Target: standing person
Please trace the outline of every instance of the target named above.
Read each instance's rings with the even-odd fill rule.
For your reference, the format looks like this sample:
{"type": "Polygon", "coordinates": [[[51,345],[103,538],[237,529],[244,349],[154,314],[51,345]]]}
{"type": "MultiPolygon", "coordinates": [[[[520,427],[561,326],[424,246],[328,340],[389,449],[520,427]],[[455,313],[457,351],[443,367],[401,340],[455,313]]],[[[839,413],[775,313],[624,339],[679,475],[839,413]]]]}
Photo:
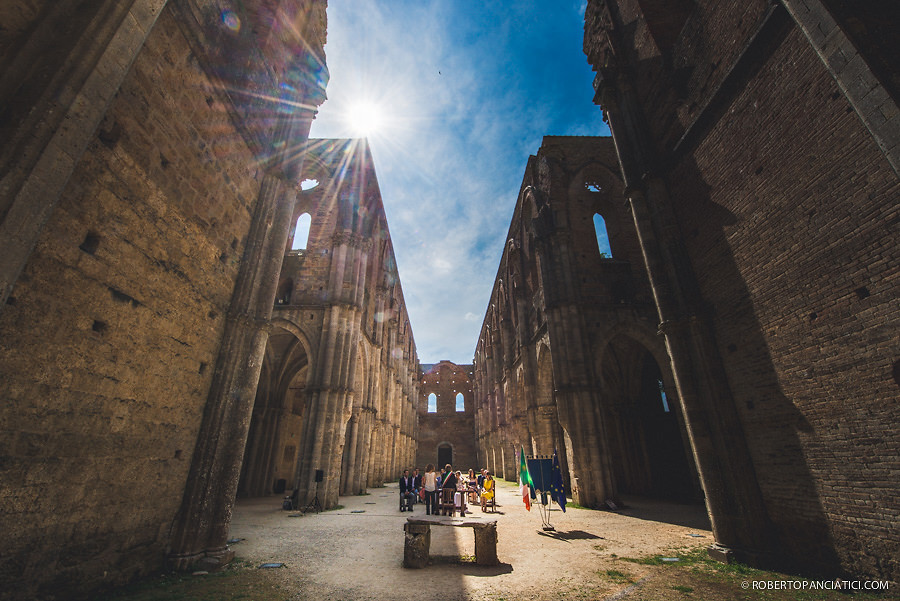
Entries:
{"type": "Polygon", "coordinates": [[[409,475],[409,469],[403,471],[403,475],[401,476],[399,481],[400,499],[400,511],[413,511],[412,504],[412,494],[413,482],[409,475]]]}
{"type": "Polygon", "coordinates": [[[445,472],[441,487],[456,490],[458,482],[456,474],[454,473],[450,464],[447,464],[445,468],[445,472]]]}
{"type": "Polygon", "coordinates": [[[437,515],[437,496],[438,492],[437,477],[435,473],[433,464],[428,464],[423,478],[423,486],[425,490],[426,510],[426,515],[434,514],[437,515]]]}
{"type": "Polygon", "coordinates": [[[445,471],[441,487],[441,495],[440,506],[443,512],[445,509],[443,503],[446,498],[451,505],[455,501],[454,497],[456,492],[458,482],[456,475],[453,471],[451,465],[447,464],[445,467],[445,471]]]}

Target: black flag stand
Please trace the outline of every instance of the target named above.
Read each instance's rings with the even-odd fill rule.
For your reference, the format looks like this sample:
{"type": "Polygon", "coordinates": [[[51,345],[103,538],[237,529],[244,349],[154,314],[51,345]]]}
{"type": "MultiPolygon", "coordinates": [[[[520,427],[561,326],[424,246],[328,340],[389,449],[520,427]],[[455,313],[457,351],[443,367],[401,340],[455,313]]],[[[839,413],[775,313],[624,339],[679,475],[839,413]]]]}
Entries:
{"type": "MultiPolygon", "coordinates": [[[[551,459],[547,456],[536,456],[527,458],[529,472],[533,482],[537,482],[542,487],[546,487],[550,481],[550,475],[544,473],[545,463],[551,459]],[[534,474],[531,473],[534,467],[534,474]]],[[[546,532],[556,531],[550,522],[551,501],[547,491],[536,486],[534,491],[540,495],[539,503],[537,503],[542,520],[542,530],[546,532]]]]}
{"type": "Polygon", "coordinates": [[[555,528],[551,525],[550,520],[551,503],[546,492],[542,491],[540,493],[540,499],[539,510],[542,520],[542,531],[555,531],[555,528]]]}

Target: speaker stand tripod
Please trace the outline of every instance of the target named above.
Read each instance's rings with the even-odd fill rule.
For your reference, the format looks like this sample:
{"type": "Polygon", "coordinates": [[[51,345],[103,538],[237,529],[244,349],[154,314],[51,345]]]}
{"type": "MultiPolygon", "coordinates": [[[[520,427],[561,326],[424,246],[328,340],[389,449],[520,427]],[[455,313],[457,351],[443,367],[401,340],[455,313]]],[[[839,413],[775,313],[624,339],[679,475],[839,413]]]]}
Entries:
{"type": "Polygon", "coordinates": [[[316,489],[315,495],[313,500],[309,502],[307,506],[302,510],[302,513],[308,513],[309,511],[314,509],[318,513],[324,510],[319,500],[318,495],[318,482],[316,482],[316,489]]]}

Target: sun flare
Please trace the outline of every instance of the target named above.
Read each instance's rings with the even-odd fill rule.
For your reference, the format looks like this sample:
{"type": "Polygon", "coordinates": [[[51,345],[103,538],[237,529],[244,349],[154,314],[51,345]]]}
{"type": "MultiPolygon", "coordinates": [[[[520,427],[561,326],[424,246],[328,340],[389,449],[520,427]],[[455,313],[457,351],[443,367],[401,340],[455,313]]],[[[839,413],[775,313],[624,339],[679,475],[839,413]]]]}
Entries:
{"type": "Polygon", "coordinates": [[[349,107],[346,117],[348,125],[354,136],[361,137],[367,137],[380,132],[383,125],[383,117],[382,112],[379,107],[374,104],[367,102],[360,102],[349,107]]]}

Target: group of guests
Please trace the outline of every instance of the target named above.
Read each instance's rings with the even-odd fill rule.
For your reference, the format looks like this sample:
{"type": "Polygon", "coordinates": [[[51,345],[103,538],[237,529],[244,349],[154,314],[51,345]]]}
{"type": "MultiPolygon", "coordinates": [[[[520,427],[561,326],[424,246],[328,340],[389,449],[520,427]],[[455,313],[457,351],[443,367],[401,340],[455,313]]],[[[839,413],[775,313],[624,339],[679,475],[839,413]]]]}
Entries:
{"type": "Polygon", "coordinates": [[[414,469],[412,475],[405,469],[399,481],[400,497],[400,511],[413,511],[413,504],[421,500],[426,504],[426,515],[438,514],[441,490],[451,490],[455,493],[460,493],[458,505],[461,515],[465,515],[467,498],[470,503],[475,503],[480,499],[483,512],[495,496],[495,482],[487,469],[482,469],[477,476],[472,468],[466,476],[459,471],[454,472],[450,464],[446,465],[443,472],[436,472],[433,464],[427,464],[424,475],[419,474],[418,468],[414,469]]]}

